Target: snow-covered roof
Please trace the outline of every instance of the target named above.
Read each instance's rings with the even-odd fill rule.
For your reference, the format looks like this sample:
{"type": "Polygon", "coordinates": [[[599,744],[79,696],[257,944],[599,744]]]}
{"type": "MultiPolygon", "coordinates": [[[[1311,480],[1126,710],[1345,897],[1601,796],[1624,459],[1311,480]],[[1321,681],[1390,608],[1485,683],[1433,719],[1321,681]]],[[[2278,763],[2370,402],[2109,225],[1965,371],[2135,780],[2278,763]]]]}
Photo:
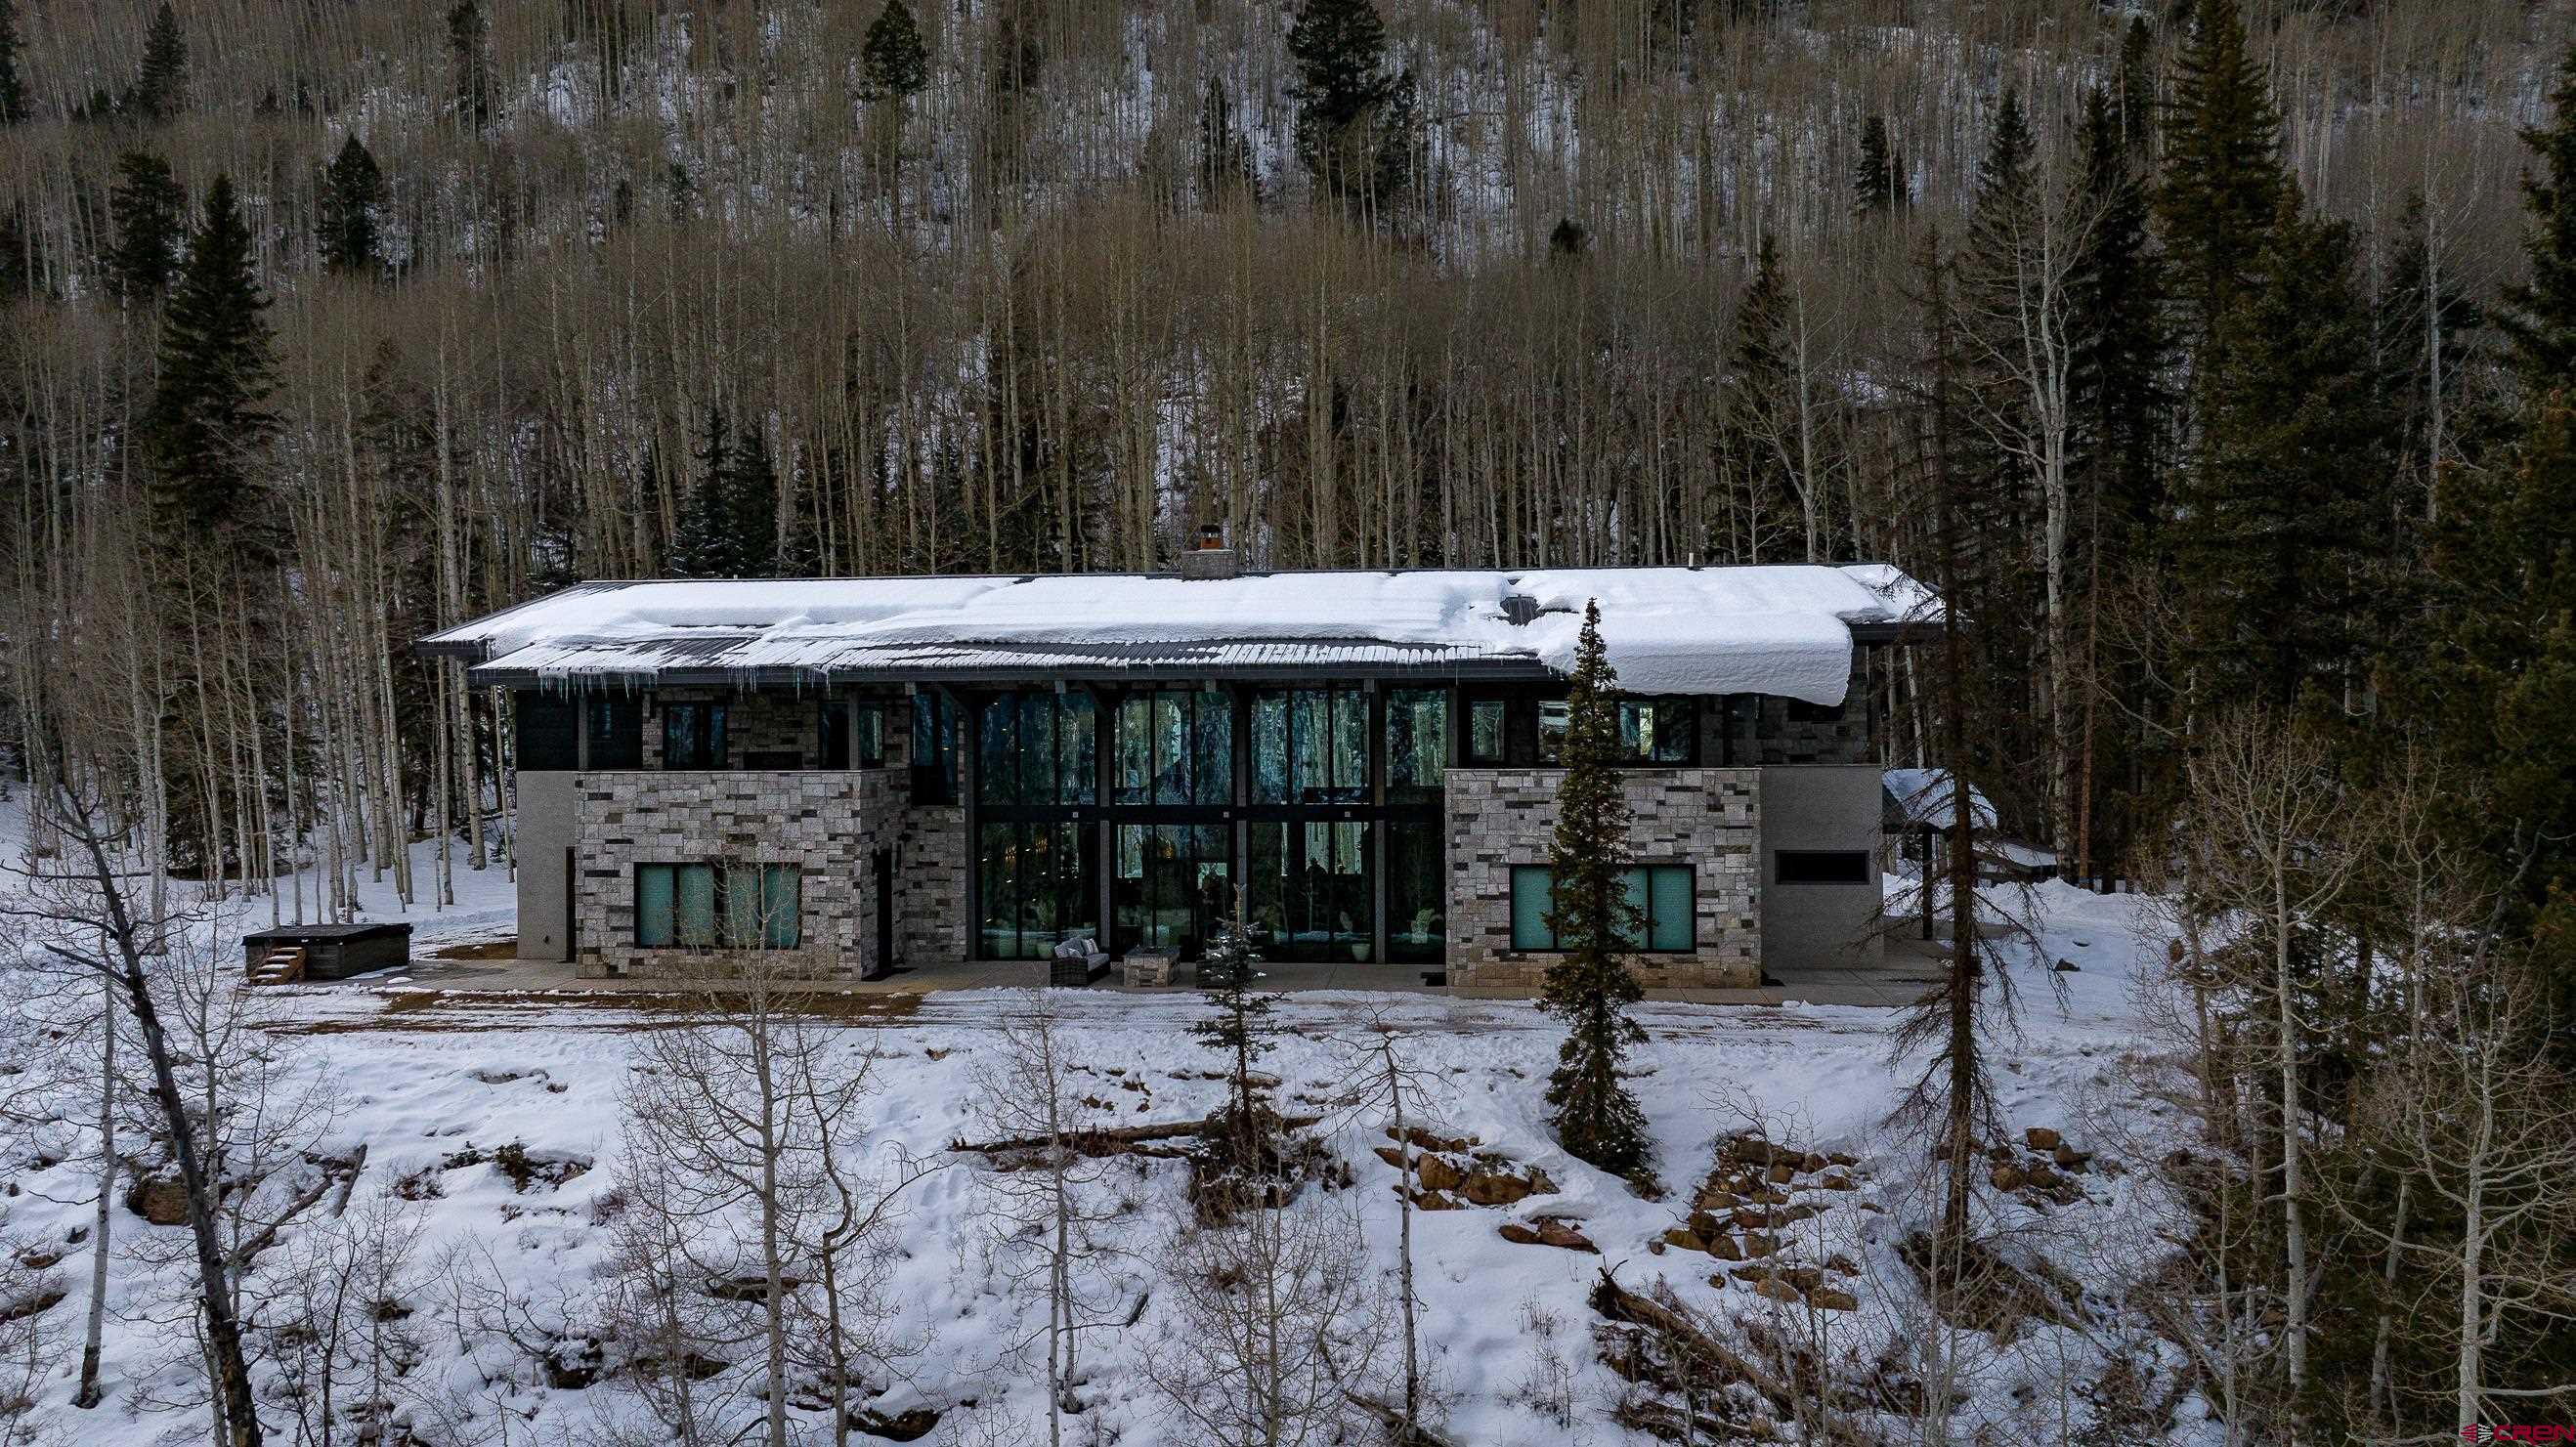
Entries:
{"type": "MultiPolygon", "coordinates": [[[[1952,792],[1950,770],[1934,768],[1894,768],[1883,771],[1883,784],[1886,796],[1908,826],[1948,830],[1955,820],[1956,801],[1952,792]]],[[[1972,824],[1979,829],[1998,828],[1998,816],[1989,798],[1971,783],[1968,787],[1972,824]]]]}
{"type": "Polygon", "coordinates": [[[1219,580],[1124,574],[773,580],[687,580],[585,583],[422,639],[422,651],[474,658],[477,684],[651,679],[666,682],[882,680],[1024,677],[1284,676],[1404,672],[1540,678],[1570,668],[1585,602],[1600,602],[1603,635],[1624,689],[1644,693],[1767,693],[1834,705],[1846,693],[1855,632],[1937,619],[1938,601],[1917,582],[1887,564],[1734,567],[1251,573],[1219,580]]]}

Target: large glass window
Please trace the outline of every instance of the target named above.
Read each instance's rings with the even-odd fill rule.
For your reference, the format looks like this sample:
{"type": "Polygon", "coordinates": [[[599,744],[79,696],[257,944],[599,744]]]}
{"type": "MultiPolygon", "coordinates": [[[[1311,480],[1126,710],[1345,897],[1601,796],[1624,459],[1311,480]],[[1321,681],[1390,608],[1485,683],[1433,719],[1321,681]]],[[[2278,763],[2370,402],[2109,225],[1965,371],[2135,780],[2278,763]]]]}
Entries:
{"type": "MultiPolygon", "coordinates": [[[[1619,742],[1617,762],[1632,764],[1688,764],[1694,759],[1695,701],[1684,698],[1620,699],[1615,705],[1619,742]]],[[[1554,765],[1562,761],[1564,738],[1570,724],[1570,705],[1564,700],[1548,700],[1539,704],[1539,740],[1541,761],[1554,765]]]]}
{"type": "Polygon", "coordinates": [[[1368,695],[1359,689],[1268,690],[1255,697],[1252,720],[1254,801],[1261,803],[1318,803],[1361,802],[1368,798],[1368,695]]]}
{"type": "Polygon", "coordinates": [[[818,700],[816,767],[827,770],[883,767],[884,706],[876,701],[841,697],[818,700]]]}
{"type": "Polygon", "coordinates": [[[632,695],[594,694],[587,702],[588,768],[595,770],[639,769],[643,762],[642,700],[632,695]]]}
{"type": "Polygon", "coordinates": [[[1448,757],[1448,696],[1444,689],[1398,689],[1389,694],[1386,717],[1387,799],[1391,804],[1435,802],[1440,796],[1448,757]]]}
{"type": "Polygon", "coordinates": [[[522,772],[578,770],[578,746],[579,708],[571,699],[527,690],[515,695],[515,766],[522,772]]]}
{"type": "Polygon", "coordinates": [[[910,800],[914,805],[946,805],[958,802],[956,716],[954,705],[946,694],[925,692],[914,694],[909,746],[910,800]]]}
{"type": "Polygon", "coordinates": [[[1224,805],[1232,802],[1232,714],[1229,697],[1221,693],[1162,690],[1123,694],[1116,715],[1113,803],[1124,805],[1224,805]]]}
{"type": "MultiPolygon", "coordinates": [[[[1652,864],[1626,870],[1626,896],[1637,912],[1637,927],[1623,936],[1622,947],[1632,951],[1679,952],[1695,948],[1694,887],[1690,865],[1652,864]]],[[[1516,950],[1542,952],[1559,949],[1549,918],[1554,909],[1552,873],[1548,866],[1514,866],[1511,877],[1512,946],[1516,950]]]]}
{"type": "Polygon", "coordinates": [[[1465,762],[1474,765],[1500,765],[1506,762],[1506,701],[1497,697],[1468,700],[1465,746],[1465,762]]]}
{"type": "Polygon", "coordinates": [[[1050,807],[1091,805],[1097,799],[1096,702],[1090,693],[1032,691],[994,696],[983,701],[978,714],[977,799],[981,804],[1050,807]]]}
{"type": "Polygon", "coordinates": [[[1069,822],[986,822],[979,826],[978,853],[979,957],[989,959],[1036,959],[1050,956],[1055,946],[1071,938],[1100,937],[1092,828],[1069,822]]]}
{"type": "Polygon", "coordinates": [[[796,866],[773,864],[655,864],[635,865],[635,942],[641,948],[739,949],[794,949],[801,943],[801,872],[796,866]]]}
{"type": "Polygon", "coordinates": [[[726,706],[718,702],[668,702],[662,708],[662,767],[671,770],[712,770],[726,767],[726,706]]]}
{"type": "Polygon", "coordinates": [[[1159,948],[1187,955],[1200,952],[1217,922],[1232,916],[1235,908],[1230,869],[1230,830],[1223,825],[1161,824],[1120,824],[1114,827],[1115,873],[1112,883],[1116,949],[1159,948]]]}
{"type": "Polygon", "coordinates": [[[1369,962],[1374,955],[1375,911],[1372,824],[1360,821],[1311,821],[1299,823],[1260,821],[1249,824],[1250,844],[1247,884],[1247,925],[1257,947],[1270,957],[1304,961],[1369,962]]]}
{"type": "Polygon", "coordinates": [[[1427,963],[1442,960],[1445,951],[1447,882],[1445,870],[1444,826],[1433,822],[1399,821],[1388,825],[1386,857],[1387,937],[1390,960],[1405,963],[1427,963]]]}

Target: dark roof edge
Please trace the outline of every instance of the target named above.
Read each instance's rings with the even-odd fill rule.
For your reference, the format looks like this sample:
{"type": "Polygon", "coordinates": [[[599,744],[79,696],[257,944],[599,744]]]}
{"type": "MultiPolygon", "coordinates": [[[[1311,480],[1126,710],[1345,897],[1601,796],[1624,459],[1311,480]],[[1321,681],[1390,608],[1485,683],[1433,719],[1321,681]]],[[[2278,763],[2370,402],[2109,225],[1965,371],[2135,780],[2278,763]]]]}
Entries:
{"type": "Polygon", "coordinates": [[[1100,682],[1216,679],[1230,681],[1354,679],[1476,679],[1503,681],[1554,679],[1562,675],[1533,659],[1500,658],[1480,660],[1445,660],[1415,665],[1277,664],[1122,666],[1089,663],[1039,669],[1005,665],[940,668],[815,670],[801,668],[604,670],[549,673],[525,669],[475,668],[468,676],[473,687],[698,687],[829,686],[841,683],[906,684],[1100,682]]]}

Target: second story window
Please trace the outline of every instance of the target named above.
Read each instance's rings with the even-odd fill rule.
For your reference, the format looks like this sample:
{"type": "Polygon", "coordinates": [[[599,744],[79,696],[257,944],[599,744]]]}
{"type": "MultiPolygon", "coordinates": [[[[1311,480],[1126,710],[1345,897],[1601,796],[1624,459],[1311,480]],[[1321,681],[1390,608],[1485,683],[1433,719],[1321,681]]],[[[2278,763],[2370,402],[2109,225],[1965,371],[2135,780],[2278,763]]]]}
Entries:
{"type": "MultiPolygon", "coordinates": [[[[1616,762],[1633,765],[1683,765],[1694,761],[1696,714],[1693,700],[1680,698],[1619,699],[1615,705],[1618,739],[1616,762]]],[[[1562,699],[1539,703],[1539,755],[1546,764],[1562,763],[1564,737],[1570,726],[1570,704],[1562,699]]]]}
{"type": "Polygon", "coordinates": [[[662,766],[667,770],[714,770],[726,767],[726,705],[713,702],[676,702],[663,705],[662,766]]]}

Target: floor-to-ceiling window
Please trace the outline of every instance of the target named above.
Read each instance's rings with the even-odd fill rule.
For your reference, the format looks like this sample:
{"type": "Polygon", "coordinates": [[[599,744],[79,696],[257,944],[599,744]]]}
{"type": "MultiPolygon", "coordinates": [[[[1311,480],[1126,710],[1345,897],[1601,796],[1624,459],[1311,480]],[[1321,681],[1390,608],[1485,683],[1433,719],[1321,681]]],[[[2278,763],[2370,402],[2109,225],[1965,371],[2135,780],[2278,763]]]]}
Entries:
{"type": "Polygon", "coordinates": [[[1089,692],[1032,690],[984,697],[975,707],[976,889],[979,957],[995,959],[1044,958],[1066,939],[1100,936],[1096,830],[1084,814],[1098,794],[1097,706],[1089,692]]]}
{"type": "Polygon", "coordinates": [[[1234,798],[1234,697],[1215,689],[1155,688],[1119,694],[1111,730],[1110,809],[1112,944],[1119,952],[1140,948],[1166,949],[1191,957],[1200,952],[1219,921],[1235,913],[1232,830],[1228,821],[1234,798]]]}

